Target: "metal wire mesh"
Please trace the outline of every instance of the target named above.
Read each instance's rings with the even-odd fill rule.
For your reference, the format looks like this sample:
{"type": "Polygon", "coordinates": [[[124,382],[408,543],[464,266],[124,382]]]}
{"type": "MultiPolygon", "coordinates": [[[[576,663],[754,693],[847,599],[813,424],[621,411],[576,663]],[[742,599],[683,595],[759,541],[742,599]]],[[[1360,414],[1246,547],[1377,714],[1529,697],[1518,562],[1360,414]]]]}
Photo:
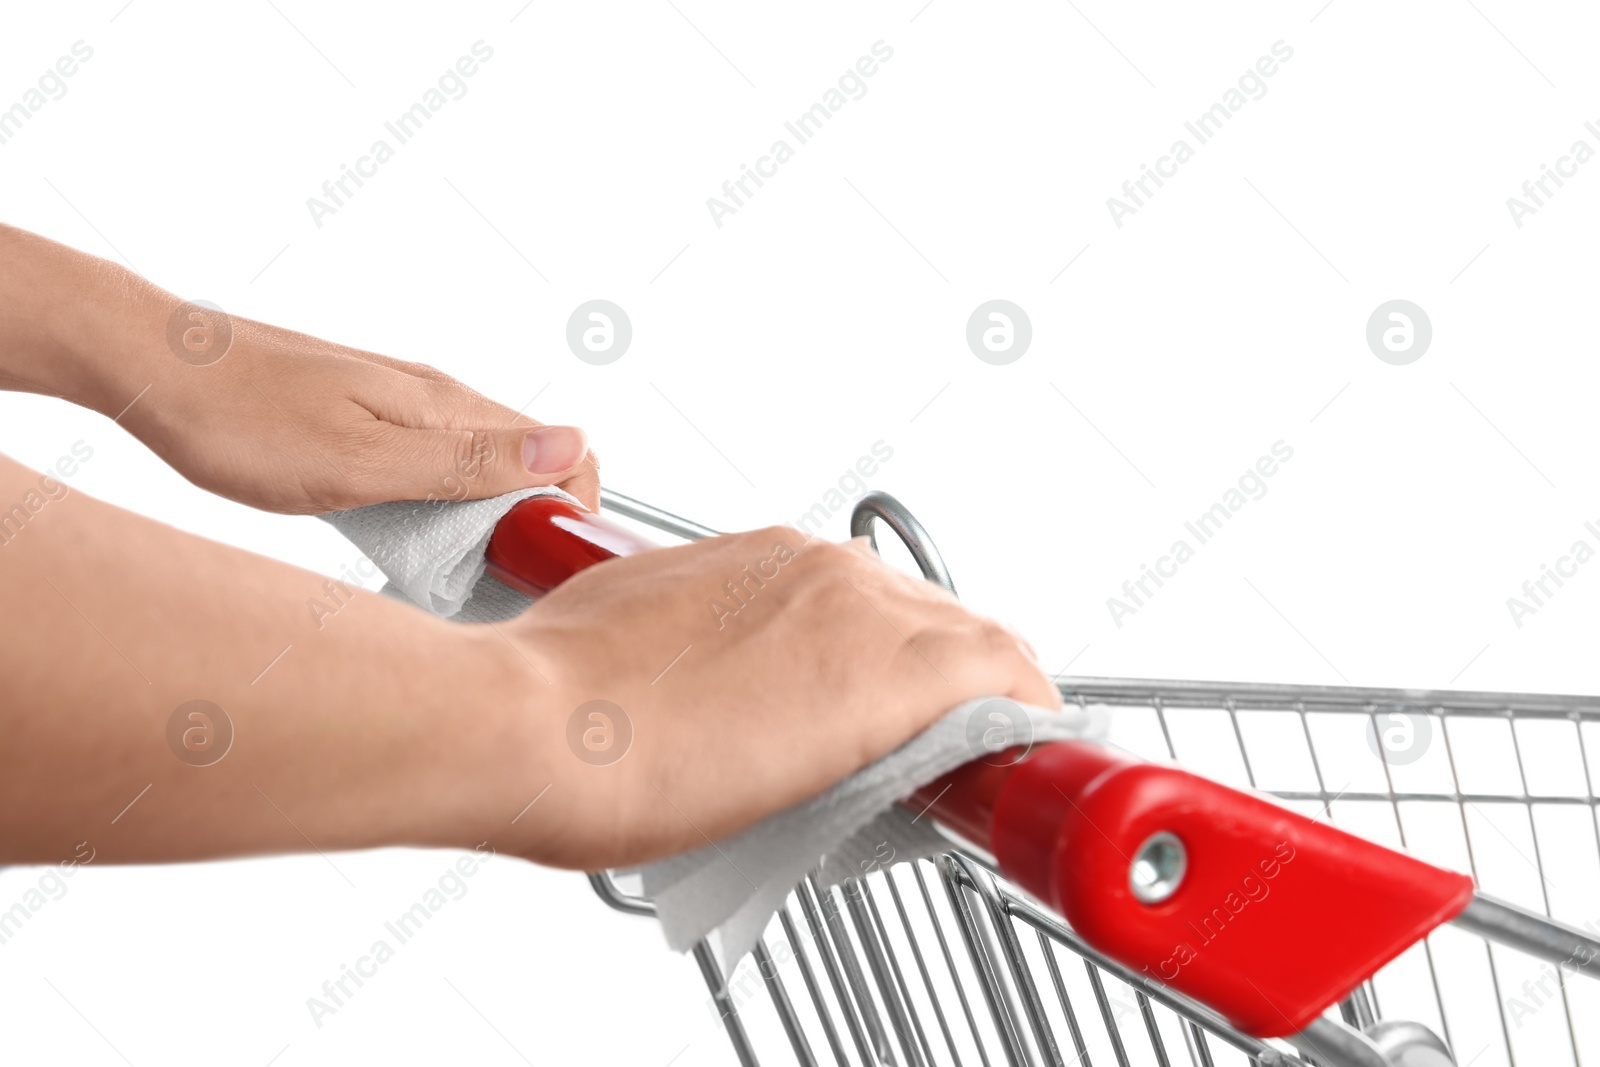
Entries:
{"type": "MultiPolygon", "coordinates": [[[[1048,1064],[1130,1067],[1286,1065],[1308,1062],[1286,1045],[1240,1035],[1204,1008],[1100,956],[1057,919],[994,874],[983,857],[956,851],[935,860],[905,863],[826,890],[809,881],[796,887],[754,954],[723,983],[705,951],[701,966],[741,1062],[853,1065],[1048,1064]]],[[[1440,865],[1472,872],[1483,891],[1592,932],[1600,927],[1600,824],[1591,755],[1600,745],[1600,704],[1590,698],[1083,679],[1062,685],[1068,701],[1115,705],[1111,742],[1149,759],[1171,759],[1224,783],[1265,792],[1290,808],[1440,865]]],[[[1340,1010],[1357,1027],[1383,1017],[1416,1020],[1447,1039],[1459,1067],[1600,1063],[1600,984],[1447,926],[1393,961],[1340,1010]]],[[[1283,930],[1283,953],[1296,953],[1296,931],[1283,930]]]]}

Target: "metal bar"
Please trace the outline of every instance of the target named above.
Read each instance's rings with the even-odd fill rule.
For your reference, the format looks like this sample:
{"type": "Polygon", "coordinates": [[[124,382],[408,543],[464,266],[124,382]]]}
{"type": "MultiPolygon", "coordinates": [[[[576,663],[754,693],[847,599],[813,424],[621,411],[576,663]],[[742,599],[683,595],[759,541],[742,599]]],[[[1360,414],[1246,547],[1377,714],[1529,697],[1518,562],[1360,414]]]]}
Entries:
{"type": "Polygon", "coordinates": [[[601,507],[612,511],[666,532],[691,540],[717,536],[719,532],[610,489],[601,488],[601,507]]]}
{"type": "MultiPolygon", "coordinates": [[[[884,877],[899,916],[906,938],[946,1044],[955,1065],[960,1067],[961,1061],[937,991],[934,987],[915,932],[912,928],[906,907],[893,877],[886,869],[884,877]]],[[[930,921],[937,927],[937,922],[930,914],[930,921]]],[[[928,1057],[932,1063],[933,1057],[930,1049],[928,1057]]]]}
{"type": "MultiPolygon", "coordinates": [[[[871,991],[837,905],[824,908],[824,919],[839,955],[848,981],[879,1061],[891,1066],[898,1062],[886,1030],[874,1004],[871,991]]],[[[829,891],[830,905],[834,896],[829,891]]],[[[819,897],[826,891],[819,889],[819,897]]],[[[850,900],[846,893],[847,908],[850,900]]]]}
{"type": "MultiPolygon", "coordinates": [[[[1581,722],[1575,721],[1573,725],[1577,740],[1579,756],[1584,774],[1585,790],[1591,798],[1595,796],[1595,788],[1589,762],[1587,747],[1581,722]]],[[[1591,820],[1593,827],[1597,859],[1600,859],[1600,807],[1591,804],[1591,820]]]]}
{"type": "Polygon", "coordinates": [[[1556,965],[1559,970],[1600,978],[1600,941],[1581,931],[1533,912],[1479,893],[1451,923],[1492,941],[1556,965]]]}
{"type": "Polygon", "coordinates": [[[954,857],[948,855],[939,858],[939,869],[952,907],[998,1033],[1003,1041],[1008,1063],[1015,1067],[1021,1067],[1026,1061],[1027,1054],[1009,1007],[1001,981],[968,898],[959,867],[954,857]]]}
{"type": "MultiPolygon", "coordinates": [[[[1484,947],[1507,1059],[1511,1067],[1516,1067],[1515,1051],[1511,1042],[1511,1033],[1492,945],[1485,939],[1484,947]]],[[[1457,805],[1471,873],[1475,883],[1481,883],[1476,862],[1476,853],[1466,815],[1466,804],[1458,801],[1457,805]]],[[[1448,724],[1444,722],[1442,731],[1453,785],[1459,794],[1460,788],[1460,778],[1448,724]]]]}
{"type": "Polygon", "coordinates": [[[1369,705],[1402,709],[1445,708],[1453,714],[1505,718],[1518,717],[1600,721],[1600,697],[1593,695],[1502,693],[1480,691],[1424,690],[1366,687],[1067,676],[1059,680],[1059,687],[1074,700],[1125,706],[1152,706],[1159,699],[1169,706],[1225,709],[1230,698],[1239,710],[1285,710],[1301,703],[1308,711],[1366,714],[1369,705]]]}
{"type": "Polygon", "coordinates": [[[1112,1047],[1113,1054],[1120,1067],[1131,1067],[1118,1022],[1111,1009],[1099,968],[1095,963],[1086,958],[1084,962],[1089,981],[1112,1047]]]}
{"type": "MultiPolygon", "coordinates": [[[[979,877],[976,868],[969,867],[967,873],[972,887],[988,909],[991,925],[996,933],[1002,955],[1006,961],[1013,981],[1021,996],[1022,1003],[1041,1054],[1057,1067],[1063,1063],[1055,1037],[1043,1010],[1043,1005],[1022,952],[1020,943],[1005,904],[990,877],[979,877]]],[[[957,855],[952,858],[957,865],[969,863],[964,856],[957,855]]]]}
{"type": "Polygon", "coordinates": [[[1151,705],[1157,716],[1164,742],[1170,758],[1177,760],[1176,750],[1171,735],[1162,700],[1159,697],[1152,701],[1151,705]]]}
{"type": "Polygon", "coordinates": [[[887,972],[883,949],[877,940],[861,900],[864,890],[855,880],[850,880],[842,887],[847,909],[857,933],[857,939],[879,993],[885,1011],[904,1058],[916,1067],[924,1067],[920,1052],[911,1039],[908,1020],[887,972]]]}
{"type": "Polygon", "coordinates": [[[913,863],[913,870],[926,907],[930,916],[938,943],[968,1026],[969,1032],[978,1051],[983,1067],[991,1067],[982,1037],[978,1031],[976,1021],[961,978],[956,969],[954,959],[947,939],[935,913],[934,905],[919,863],[913,863]]]}
{"type": "Polygon", "coordinates": [[[1164,1042],[1159,1032],[1157,1021],[1149,997],[1136,989],[1135,996],[1159,1067],[1171,1067],[1164,1042]]]}
{"type": "Polygon", "coordinates": [[[1181,1025],[1192,1067],[1215,1067],[1210,1053],[1204,1030],[1192,1021],[1185,1019],[1181,1025]]]}
{"type": "Polygon", "coordinates": [[[1066,991],[1064,981],[1050,941],[1043,932],[1036,929],[1035,933],[1050,977],[1063,1012],[1074,1047],[1076,1058],[1074,1062],[1082,1067],[1091,1067],[1087,1046],[1069,996],[1066,991]]]}
{"type": "Polygon", "coordinates": [[[1230,699],[1225,702],[1226,709],[1239,752],[1240,752],[1249,785],[1252,790],[1258,788],[1256,778],[1238,719],[1238,709],[1235,701],[1230,699]]]}
{"type": "Polygon", "coordinates": [[[773,959],[763,937],[756,942],[753,953],[758,972],[767,988],[776,1011],[798,1061],[804,1067],[817,1067],[807,1038],[796,1014],[773,959]]]}
{"type": "Polygon", "coordinates": [[[933,1060],[932,1051],[910,998],[904,978],[890,945],[882,919],[866,879],[860,878],[847,883],[846,896],[862,942],[908,1060],[922,1067],[933,1060]],[[853,896],[849,888],[852,884],[858,893],[853,896]]]}
{"type": "Polygon", "coordinates": [[[778,913],[780,923],[792,949],[793,954],[825,1035],[838,1067],[849,1067],[848,1058],[831,1015],[828,1011],[822,990],[803,948],[802,940],[787,907],[783,906],[778,913]]]}
{"type": "Polygon", "coordinates": [[[1291,1045],[1313,1057],[1317,1062],[1342,1067],[1394,1067],[1373,1042],[1362,1034],[1323,1016],[1314,1021],[1303,1031],[1286,1039],[1291,1045]]]}
{"type": "Polygon", "coordinates": [[[719,965],[707,942],[703,940],[694,945],[693,953],[712,997],[741,1067],[759,1067],[759,1060],[740,1019],[735,1005],[722,978],[719,965]]]}
{"type": "Polygon", "coordinates": [[[1443,1039],[1448,1048],[1455,1049],[1447,1014],[1430,937],[1424,937],[1421,942],[1428,968],[1436,1005],[1438,1009],[1443,1039]]]}
{"type": "Polygon", "coordinates": [[[1372,1000],[1369,982],[1359,986],[1344,1000],[1339,1005],[1341,1016],[1348,1025],[1359,1030],[1365,1030],[1377,1021],[1376,1010],[1372,1000]]]}
{"type": "MultiPolygon", "coordinates": [[[[1507,723],[1512,739],[1512,746],[1525,800],[1525,807],[1534,855],[1534,864],[1538,875],[1545,918],[1554,919],[1549,892],[1549,881],[1545,874],[1537,823],[1534,817],[1534,805],[1529,793],[1528,780],[1515,721],[1507,723]]],[[[1566,976],[1558,966],[1556,977],[1562,1002],[1570,1046],[1575,1064],[1582,1064],[1582,1056],[1579,1049],[1570,996],[1566,984],[1566,976]]]]}
{"type": "MultiPolygon", "coordinates": [[[[1397,792],[1391,797],[1399,802],[1434,802],[1480,804],[1530,803],[1579,806],[1593,808],[1600,804],[1600,797],[1588,797],[1469,793],[1415,792],[1397,792]]],[[[1283,800],[1302,801],[1326,801],[1330,798],[1323,792],[1288,790],[1272,790],[1269,795],[1283,800]]],[[[1336,795],[1339,801],[1387,802],[1391,800],[1390,793],[1347,791],[1336,795]]]]}
{"type": "Polygon", "coordinates": [[[657,913],[653,902],[625,894],[616,885],[609,872],[597,872],[588,874],[588,880],[598,896],[610,906],[616,910],[626,913],[645,916],[653,916],[657,913]]]}
{"type": "Polygon", "coordinates": [[[838,910],[833,896],[819,889],[809,878],[801,887],[816,894],[817,905],[806,904],[808,921],[812,924],[819,947],[828,947],[837,960],[828,955],[824,957],[839,1000],[846,1014],[863,1063],[870,1064],[877,1058],[892,1063],[893,1058],[853,952],[838,916],[838,910]]]}
{"type": "MultiPolygon", "coordinates": [[[[1295,701],[1292,709],[1298,716],[1311,760],[1317,784],[1319,796],[1324,798],[1328,796],[1326,783],[1314,740],[1310,731],[1307,712],[1303,701],[1295,701]]],[[[1331,800],[1327,803],[1331,809],[1331,800]]]]}
{"type": "Polygon", "coordinates": [[[845,986],[844,979],[823,925],[818,906],[813,898],[810,883],[803,881],[796,887],[795,892],[831,986],[863,1064],[871,1064],[871,1057],[865,1035],[845,986]]]}

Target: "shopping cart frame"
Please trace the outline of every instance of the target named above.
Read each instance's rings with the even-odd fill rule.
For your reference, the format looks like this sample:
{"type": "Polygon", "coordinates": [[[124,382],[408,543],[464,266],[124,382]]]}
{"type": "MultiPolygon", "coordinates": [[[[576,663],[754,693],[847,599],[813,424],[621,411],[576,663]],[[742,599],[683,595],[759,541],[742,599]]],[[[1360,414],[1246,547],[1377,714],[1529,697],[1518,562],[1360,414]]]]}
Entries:
{"type": "MultiPolygon", "coordinates": [[[[1120,1067],[1130,1064],[1101,977],[1111,975],[1132,988],[1156,1063],[1166,1067],[1172,1060],[1153,1008],[1159,1004],[1180,1018],[1185,1051],[1194,1067],[1212,1067],[1209,1039],[1221,1041],[1262,1067],[1308,1063],[1373,1067],[1450,1063],[1448,1021],[1430,943],[1422,940],[1444,1031],[1442,1040],[1420,1024],[1381,1020],[1370,980],[1339,1005],[1340,1020],[1322,1017],[1288,1040],[1295,1050],[1242,1033],[1205,1005],[1101,953],[1032,898],[1009,884],[988,856],[954,845],[949,853],[913,866],[917,886],[930,911],[934,907],[925,872],[933,870],[953,914],[1007,1064],[1089,1062],[1089,1052],[1052,945],[1081,958],[1120,1067]],[[1018,931],[1018,923],[1035,935],[1067,1034],[1066,1043],[1056,1033],[1018,931]]],[[[1252,790],[1257,786],[1237,715],[1254,710],[1289,710],[1299,715],[1316,769],[1317,791],[1266,791],[1283,802],[1369,801],[1391,805],[1405,846],[1400,804],[1417,800],[1454,802],[1465,827],[1469,804],[1507,801],[1507,796],[1465,793],[1450,750],[1453,794],[1397,791],[1388,758],[1384,758],[1385,792],[1329,792],[1306,721],[1309,714],[1330,713],[1376,717],[1398,711],[1449,717],[1558,720],[1600,723],[1600,698],[1567,695],[1083,677],[1057,679],[1064,702],[1154,708],[1170,756],[1177,757],[1165,711],[1170,708],[1224,711],[1231,722],[1252,790]]],[[[881,913],[865,879],[848,879],[837,895],[808,878],[794,893],[847,1033],[827,1016],[817,970],[801,955],[799,972],[836,1062],[848,1063],[846,1035],[863,1063],[934,1063],[929,1031],[915,1015],[905,974],[891,953],[881,913]],[[855,946],[843,924],[847,916],[855,924],[855,946]]],[[[1575,1061],[1581,1061],[1565,981],[1568,972],[1600,976],[1600,941],[1551,920],[1547,889],[1543,915],[1478,896],[1453,924],[1483,937],[1508,1053],[1512,1041],[1490,941],[1555,963],[1575,1061]]],[[[926,530],[890,496],[870,493],[852,516],[852,534],[871,536],[874,519],[883,521],[901,537],[926,576],[954,592],[953,583],[926,530]]],[[[742,1065],[761,1063],[712,949],[703,941],[692,950],[735,1052],[742,1065]]],[[[752,953],[758,972],[798,1063],[819,1062],[764,938],[752,953]]],[[[602,497],[605,508],[680,538],[699,539],[716,531],[607,489],[602,497]]],[[[1580,804],[1590,809],[1596,847],[1600,852],[1600,817],[1586,749],[1583,753],[1586,797],[1531,794],[1522,752],[1513,742],[1531,828],[1534,802],[1580,804]]],[[[651,902],[630,893],[608,872],[590,875],[596,893],[613,908],[633,914],[653,915],[651,902]]],[[[956,1052],[949,1019],[934,993],[926,960],[913,939],[911,950],[952,1058],[956,1052]]],[[[777,917],[791,945],[803,939],[787,905],[777,917]]],[[[957,986],[965,1021],[977,1040],[973,1006],[957,986]]],[[[951,946],[935,926],[944,963],[955,973],[951,946]]],[[[911,929],[901,894],[889,886],[908,935],[911,929]]]]}

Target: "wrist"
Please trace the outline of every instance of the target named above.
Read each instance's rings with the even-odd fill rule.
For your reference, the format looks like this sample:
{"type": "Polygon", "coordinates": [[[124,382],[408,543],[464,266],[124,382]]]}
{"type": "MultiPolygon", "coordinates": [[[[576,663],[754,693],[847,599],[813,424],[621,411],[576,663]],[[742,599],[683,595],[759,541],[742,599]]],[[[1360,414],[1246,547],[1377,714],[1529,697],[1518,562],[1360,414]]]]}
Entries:
{"type": "Polygon", "coordinates": [[[142,392],[181,368],[173,358],[164,359],[166,322],[179,299],[127,270],[97,262],[71,291],[74,304],[68,317],[59,324],[62,373],[66,378],[57,394],[114,419],[122,415],[142,392]]]}
{"type": "Polygon", "coordinates": [[[555,688],[526,641],[509,636],[504,625],[468,625],[440,622],[431,664],[423,668],[431,676],[434,754],[421,789],[430,800],[416,817],[397,828],[395,844],[472,847],[486,841],[494,849],[539,860],[544,833],[534,805],[561,770],[561,723],[557,722],[555,688]]]}
{"type": "Polygon", "coordinates": [[[150,332],[145,322],[160,291],[128,270],[13,227],[0,227],[0,279],[10,297],[0,314],[0,374],[30,391],[59,396],[114,416],[130,398],[115,371],[130,369],[130,342],[150,332]]]}

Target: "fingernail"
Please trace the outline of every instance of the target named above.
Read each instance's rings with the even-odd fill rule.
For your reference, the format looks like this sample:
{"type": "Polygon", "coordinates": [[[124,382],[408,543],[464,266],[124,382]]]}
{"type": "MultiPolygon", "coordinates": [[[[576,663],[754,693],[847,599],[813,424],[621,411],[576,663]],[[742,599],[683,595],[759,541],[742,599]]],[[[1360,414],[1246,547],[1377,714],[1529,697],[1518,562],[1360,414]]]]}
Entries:
{"type": "Polygon", "coordinates": [[[559,426],[546,426],[533,429],[526,435],[523,445],[523,459],[526,469],[535,474],[559,473],[575,466],[582,458],[586,450],[586,439],[583,431],[575,427],[559,426]]]}

